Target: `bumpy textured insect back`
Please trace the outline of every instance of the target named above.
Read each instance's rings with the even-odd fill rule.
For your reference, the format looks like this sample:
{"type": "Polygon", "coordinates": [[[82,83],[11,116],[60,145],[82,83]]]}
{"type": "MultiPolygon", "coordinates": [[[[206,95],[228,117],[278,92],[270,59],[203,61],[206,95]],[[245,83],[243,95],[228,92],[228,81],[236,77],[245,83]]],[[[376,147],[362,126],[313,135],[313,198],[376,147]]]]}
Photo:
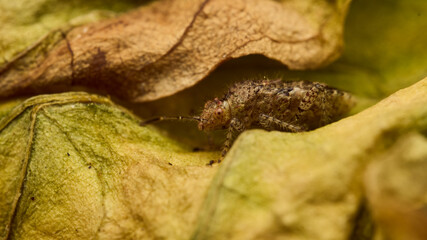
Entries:
{"type": "Polygon", "coordinates": [[[293,132],[307,131],[320,127],[337,120],[349,111],[354,104],[354,100],[350,94],[317,82],[282,82],[279,78],[278,80],[246,81],[238,83],[231,87],[225,95],[221,99],[216,98],[207,102],[201,115],[192,117],[160,117],[148,120],[141,124],[143,125],[162,120],[195,120],[199,122],[198,127],[200,130],[209,131],[220,129],[228,129],[226,140],[222,149],[220,162],[228,151],[234,138],[240,133],[247,129],[259,128],[269,130],[275,130],[293,132]]]}

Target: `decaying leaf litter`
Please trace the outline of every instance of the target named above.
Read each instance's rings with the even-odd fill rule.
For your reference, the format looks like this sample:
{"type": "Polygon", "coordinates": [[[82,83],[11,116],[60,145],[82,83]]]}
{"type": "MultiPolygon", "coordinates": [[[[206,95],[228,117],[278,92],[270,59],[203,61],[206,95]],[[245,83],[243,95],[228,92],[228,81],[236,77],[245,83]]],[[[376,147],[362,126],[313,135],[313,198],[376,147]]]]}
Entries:
{"type": "MultiPolygon", "coordinates": [[[[313,160],[307,158],[306,161],[301,161],[302,164],[298,168],[293,165],[294,162],[286,164],[287,161],[280,161],[280,164],[273,164],[274,167],[268,168],[270,171],[268,171],[267,178],[261,177],[261,179],[269,179],[274,175],[274,170],[280,169],[280,178],[274,178],[273,181],[266,184],[260,184],[261,188],[255,188],[253,186],[258,186],[250,182],[253,178],[249,178],[247,176],[259,176],[257,174],[250,174],[255,172],[245,174],[241,171],[242,168],[236,168],[235,167],[240,167],[247,168],[251,166],[253,167],[253,169],[263,169],[262,166],[260,168],[258,164],[261,164],[266,161],[258,161],[263,159],[256,157],[256,156],[261,156],[266,158],[269,163],[268,159],[274,159],[274,157],[270,156],[255,155],[254,160],[259,160],[250,162],[255,164],[247,164],[248,161],[232,161],[230,167],[221,167],[221,169],[232,168],[231,172],[227,173],[227,177],[224,178],[225,181],[220,181],[215,180],[217,182],[224,182],[224,184],[219,184],[219,189],[222,189],[218,197],[217,191],[210,191],[211,192],[208,196],[211,196],[207,198],[207,205],[202,209],[207,209],[207,213],[212,213],[212,209],[222,209],[222,206],[226,206],[226,209],[233,210],[235,214],[229,212],[220,211],[214,214],[214,221],[217,221],[216,219],[221,219],[218,222],[225,223],[222,219],[232,220],[228,215],[224,216],[223,213],[232,215],[231,217],[246,216],[242,219],[247,219],[247,216],[253,216],[252,226],[241,222],[241,225],[246,231],[242,232],[235,228],[233,230],[226,227],[234,227],[227,224],[224,228],[219,225],[215,228],[215,225],[212,225],[211,222],[205,220],[212,219],[212,215],[208,214],[208,216],[197,222],[201,223],[202,227],[198,227],[198,236],[220,236],[221,234],[226,234],[227,236],[239,237],[239,234],[246,233],[244,237],[247,239],[251,236],[256,236],[258,238],[265,236],[267,238],[274,238],[274,237],[282,234],[289,234],[285,237],[293,239],[303,239],[311,236],[311,238],[323,239],[318,236],[323,236],[325,239],[330,239],[331,234],[337,234],[344,239],[347,239],[347,236],[351,234],[351,229],[348,229],[348,226],[353,227],[352,222],[347,222],[344,228],[337,228],[336,226],[343,226],[338,224],[343,223],[342,221],[335,222],[334,220],[338,220],[334,216],[344,217],[340,219],[351,219],[355,211],[353,209],[352,199],[344,198],[344,203],[339,201],[339,195],[346,192],[342,190],[337,183],[332,181],[332,178],[330,176],[336,176],[333,179],[342,179],[342,175],[347,177],[355,165],[352,165],[355,161],[346,161],[342,159],[336,159],[338,161],[330,163],[330,161],[332,159],[338,158],[336,154],[341,151],[331,151],[335,157],[331,158],[330,154],[326,157],[327,161],[324,161],[331,164],[326,164],[320,160],[316,168],[311,165],[306,163],[313,163],[313,160]],[[272,198],[266,198],[255,195],[246,196],[246,193],[259,193],[268,195],[268,187],[283,184],[276,184],[282,177],[288,175],[282,173],[282,168],[285,172],[290,173],[286,180],[286,184],[294,185],[298,187],[294,189],[300,189],[303,186],[302,190],[295,192],[296,198],[290,198],[290,204],[288,206],[292,206],[289,209],[283,209],[283,201],[280,201],[279,205],[263,205],[269,202],[261,200],[267,200],[272,198]],[[269,215],[259,209],[253,207],[262,202],[260,206],[276,206],[280,208],[274,208],[273,215],[274,215],[274,224],[268,223],[269,215]],[[249,203],[245,209],[250,212],[242,212],[243,209],[242,206],[246,206],[245,204],[235,204],[239,206],[236,208],[232,206],[227,208],[227,199],[232,203],[235,199],[241,199],[249,203]],[[301,199],[308,199],[308,203],[316,203],[310,207],[310,204],[306,205],[305,204],[296,205],[294,203],[301,202],[301,199]],[[313,191],[311,191],[303,187],[311,185],[316,187],[322,186],[327,188],[319,188],[323,190],[312,189],[313,191]],[[315,221],[308,225],[313,226],[311,229],[302,228],[300,226],[308,226],[307,221],[315,221]],[[295,229],[295,231],[288,231],[285,233],[279,232],[285,226],[287,230],[295,229]],[[331,206],[335,206],[337,211],[343,210],[343,212],[336,212],[333,215],[331,206]],[[343,161],[351,164],[345,164],[345,167],[340,167],[339,162],[343,161]],[[248,183],[247,186],[252,186],[248,188],[249,191],[245,191],[246,188],[241,183],[248,183]],[[296,169],[303,171],[303,174],[295,172],[296,169]],[[315,213],[314,215],[322,217],[313,218],[313,209],[315,213]],[[298,179],[297,176],[303,176],[304,179],[298,179]],[[322,179],[316,182],[316,176],[319,176],[319,179],[322,179]],[[310,184],[310,178],[316,183],[310,184]],[[305,182],[309,181],[309,183],[305,185],[300,185],[305,182]],[[327,199],[332,200],[331,204],[329,204],[327,199]],[[271,228],[265,225],[267,223],[269,226],[276,226],[271,228]],[[266,226],[268,228],[264,231],[263,226],[266,226]],[[218,229],[223,229],[219,234],[218,229]],[[286,166],[280,168],[285,163],[286,166]],[[212,203],[218,203],[220,205],[212,204],[212,203]],[[288,171],[286,169],[291,169],[292,171],[288,171]],[[313,169],[319,170],[313,172],[313,169]],[[211,206],[220,206],[217,208],[211,206]],[[330,194],[329,198],[326,193],[330,194]],[[344,173],[340,171],[348,171],[344,173]],[[323,172],[323,174],[315,174],[323,172]],[[325,205],[321,205],[321,203],[325,203],[325,205]],[[332,216],[332,218],[328,218],[328,216],[332,216]],[[256,191],[259,190],[265,190],[265,191],[256,191]],[[242,173],[236,175],[235,173],[242,173]],[[247,231],[249,229],[254,231],[247,231]],[[341,172],[342,174],[336,174],[341,172]],[[235,178],[231,176],[235,175],[235,178]],[[315,196],[315,197],[309,197],[309,196],[315,196]],[[332,215],[328,215],[328,212],[332,215]],[[318,228],[314,228],[316,225],[318,228]]],[[[140,162],[142,165],[138,167],[129,168],[134,170],[128,172],[129,188],[126,190],[125,199],[129,200],[125,205],[132,210],[131,218],[129,214],[126,214],[127,211],[118,210],[113,213],[113,212],[107,210],[114,210],[106,208],[108,214],[105,214],[105,216],[109,216],[101,221],[102,228],[97,228],[102,230],[99,231],[101,237],[99,238],[110,237],[125,238],[125,237],[134,236],[142,237],[142,238],[168,237],[167,236],[183,236],[182,239],[188,239],[188,232],[193,232],[193,231],[187,231],[188,228],[185,228],[191,225],[186,222],[182,222],[182,209],[186,209],[186,204],[182,204],[182,201],[176,201],[178,195],[172,193],[172,189],[179,191],[187,189],[186,187],[190,179],[198,179],[197,177],[189,175],[188,176],[193,177],[189,179],[183,178],[182,181],[176,181],[176,178],[181,174],[161,175],[162,171],[166,170],[167,168],[162,167],[158,168],[160,171],[154,171],[156,169],[146,165],[142,166],[144,162],[140,162]],[[177,205],[169,205],[170,208],[165,208],[164,201],[158,201],[158,199],[165,199],[165,196],[168,196],[174,200],[168,202],[181,203],[177,205]],[[108,221],[109,219],[114,219],[115,223],[120,223],[117,226],[108,221]],[[153,182],[161,183],[160,185],[152,185],[153,182]],[[152,169],[153,171],[147,172],[147,169],[152,169]],[[140,189],[147,189],[146,191],[140,191],[140,189]],[[142,224],[146,227],[141,229],[142,224]],[[158,189],[159,191],[153,191],[153,189],[158,189]],[[162,188],[169,186],[169,189],[162,188]],[[135,200],[132,196],[137,196],[135,200]],[[139,219],[135,221],[129,219],[139,219]],[[160,179],[169,179],[164,181],[160,179]],[[159,177],[160,175],[167,177],[159,177]],[[140,220],[145,220],[143,223],[140,220]],[[169,182],[170,178],[172,182],[169,182]],[[173,212],[177,214],[171,214],[173,212]],[[180,208],[178,206],[184,207],[180,208]]],[[[368,133],[375,135],[375,130],[386,131],[383,139],[384,141],[376,139],[376,141],[361,140],[362,145],[366,146],[371,144],[369,156],[371,156],[372,149],[377,149],[383,151],[377,147],[383,145],[378,143],[385,143],[385,146],[390,142],[390,136],[397,137],[399,134],[411,129],[417,130],[424,129],[422,119],[426,118],[421,116],[423,111],[423,100],[422,94],[425,84],[417,84],[413,88],[407,89],[406,93],[394,95],[388,101],[369,112],[373,114],[371,119],[382,120],[378,122],[378,121],[368,121],[370,123],[355,126],[354,129],[364,129],[367,137],[368,133]],[[394,123],[399,123],[390,129],[396,129],[397,136],[386,130],[389,129],[386,126],[392,126],[394,123]],[[391,119],[386,116],[392,116],[387,113],[397,114],[395,116],[400,116],[391,121],[387,121],[385,119],[391,119]],[[371,123],[378,123],[378,125],[385,128],[376,129],[371,123]],[[396,109],[388,111],[381,111],[387,109],[387,107],[396,107],[396,109]],[[370,125],[373,128],[367,129],[370,125]],[[410,98],[410,96],[414,96],[414,98],[410,98]],[[411,122],[415,124],[413,125],[410,124],[411,122]]],[[[64,211],[52,211],[51,208],[49,209],[50,213],[60,212],[62,216],[66,217],[61,220],[50,218],[47,218],[52,221],[47,223],[45,228],[35,227],[35,228],[31,228],[36,231],[30,230],[29,232],[21,231],[19,233],[22,238],[42,238],[45,234],[51,232],[56,232],[58,228],[66,229],[67,226],[75,226],[74,223],[68,224],[70,220],[76,219],[68,216],[67,214],[63,215],[64,211]]],[[[310,146],[307,145],[301,146],[301,149],[311,149],[315,145],[315,140],[321,141],[322,143],[328,142],[333,144],[339,142],[330,138],[330,134],[335,132],[335,133],[343,132],[344,141],[348,136],[352,136],[356,138],[362,135],[359,130],[357,133],[354,132],[345,137],[345,132],[350,128],[341,125],[342,121],[332,125],[337,125],[342,127],[336,127],[329,126],[323,131],[319,129],[317,132],[323,132],[325,137],[313,136],[313,139],[304,139],[303,142],[307,142],[311,143],[310,146]],[[333,131],[331,129],[336,129],[333,131]]],[[[405,225],[399,224],[399,222],[389,222],[394,219],[378,211],[375,217],[385,230],[389,231],[390,229],[401,233],[400,234],[394,234],[392,236],[398,236],[408,231],[405,225]],[[393,226],[404,226],[402,228],[395,228],[393,226]]],[[[417,149],[423,149],[423,141],[422,136],[412,137],[403,136],[403,141],[408,141],[407,139],[414,139],[408,142],[411,142],[405,145],[397,144],[398,146],[394,147],[398,149],[407,148],[413,149],[410,158],[413,158],[414,156],[422,156],[422,152],[418,151],[417,149]]],[[[267,147],[276,149],[277,153],[285,145],[276,143],[277,139],[266,139],[276,134],[274,132],[267,135],[264,135],[256,140],[257,143],[262,143],[267,140],[268,145],[265,145],[267,147]],[[275,148],[273,142],[280,146],[276,146],[275,148]]],[[[68,229],[65,232],[61,232],[66,236],[68,234],[74,238],[84,237],[84,233],[90,235],[93,231],[80,232],[81,228],[76,229],[68,229]]],[[[397,185],[398,190],[395,190],[398,203],[405,198],[399,197],[399,195],[404,196],[408,193],[410,197],[414,191],[407,187],[399,187],[400,185],[397,185]]],[[[93,142],[90,139],[98,138],[97,142],[103,141],[103,139],[98,139],[99,135],[97,134],[94,135],[92,131],[101,127],[89,126],[89,128],[82,131],[87,133],[92,132],[84,136],[88,136],[87,143],[93,142]]],[[[405,206],[411,206],[411,210],[422,209],[422,201],[415,199],[414,204],[407,203],[415,198],[406,198],[405,206]]],[[[114,203],[115,209],[124,209],[116,206],[123,206],[123,204],[118,204],[120,201],[111,201],[111,198],[109,196],[116,196],[121,194],[114,194],[114,193],[105,195],[106,199],[110,199],[105,201],[107,204],[114,203]]],[[[58,200],[63,202],[64,199],[68,200],[63,206],[66,208],[69,208],[74,206],[79,206],[72,198],[65,197],[58,200]]],[[[298,151],[290,150],[287,152],[291,160],[300,161],[303,156],[301,154],[294,155],[298,151]]],[[[422,220],[422,212],[420,213],[408,214],[407,217],[398,219],[398,220],[407,219],[407,217],[416,217],[413,219],[422,224],[422,221],[417,221],[421,219],[422,220]]],[[[163,163],[166,165],[166,161],[173,164],[172,166],[179,165],[179,163],[171,161],[171,156],[176,156],[176,154],[166,153],[164,157],[166,159],[163,163]]],[[[372,190],[377,199],[385,198],[382,196],[381,187],[372,190]],[[378,192],[380,197],[378,198],[378,192]]],[[[117,170],[121,172],[121,167],[111,168],[114,165],[106,164],[110,166],[105,168],[91,168],[93,170],[111,169],[110,172],[117,170]]],[[[79,107],[80,114],[89,110],[89,113],[95,109],[89,103],[88,108],[79,107]]],[[[421,177],[416,177],[417,173],[410,170],[411,168],[405,168],[409,176],[415,177],[415,179],[422,179],[422,174],[421,177]]],[[[382,177],[383,175],[376,175],[378,172],[382,172],[377,170],[372,174],[374,177],[370,179],[381,179],[381,183],[386,184],[382,177]]],[[[250,142],[251,137],[247,136],[253,133],[249,131],[240,138],[244,141],[248,140],[250,142]]],[[[246,158],[241,154],[247,150],[238,152],[237,154],[231,154],[236,157],[246,158]]],[[[32,220],[29,217],[26,223],[30,223],[31,221],[38,221],[36,216],[36,214],[32,216],[32,220]]],[[[236,150],[242,149],[245,144],[242,145],[238,141],[235,147],[236,150]]],[[[213,189],[218,189],[215,184],[213,184],[208,180],[204,184],[211,185],[213,189]]],[[[257,150],[250,147],[251,144],[246,144],[248,148],[248,155],[251,155],[250,150],[257,150]]],[[[40,200],[40,197],[30,198],[28,202],[40,200]]],[[[193,211],[184,211],[185,213],[192,215],[193,213],[198,211],[193,209],[193,211]]],[[[376,78],[370,78],[371,76],[362,74],[358,76],[368,76],[368,78],[375,82],[376,78]]],[[[59,185],[54,183],[48,189],[57,189],[56,185],[59,185]]],[[[147,141],[147,139],[153,139],[152,134],[148,134],[148,138],[144,138],[144,141],[147,141]]],[[[37,213],[46,217],[46,211],[41,211],[37,213]]],[[[70,128],[70,130],[84,127],[80,125],[70,128]]],[[[93,228],[93,225],[87,224],[87,229],[97,229],[93,228]]],[[[181,191],[184,200],[187,193],[185,191],[181,191]]],[[[88,166],[93,166],[93,165],[84,165],[82,169],[89,169],[88,166]]],[[[99,119],[93,115],[87,119],[99,119]]],[[[73,122],[81,124],[81,118],[73,122]]],[[[118,132],[116,128],[112,132],[114,136],[118,132]]],[[[159,154],[154,154],[156,159],[163,159],[163,158],[159,158],[159,154]]],[[[287,189],[293,189],[293,188],[282,188],[278,189],[282,191],[287,189]]],[[[125,131],[124,137],[128,136],[129,131],[125,131]]],[[[356,174],[355,180],[357,183],[359,174],[356,174]]],[[[105,122],[105,120],[101,121],[108,125],[113,122],[105,122]]],[[[102,131],[101,135],[111,136],[102,131]]],[[[362,119],[370,114],[362,114],[362,119]]],[[[39,177],[43,177],[45,174],[44,173],[38,174],[39,177]]],[[[142,146],[135,148],[140,151],[143,147],[142,146]]],[[[106,184],[107,186],[114,186],[114,184],[108,183],[106,184]]],[[[188,167],[184,167],[184,172],[188,171],[188,167]]],[[[23,222],[23,225],[20,226],[31,226],[23,222]]],[[[407,9],[423,9],[419,7],[418,8],[407,8],[407,9]]],[[[315,156],[321,156],[321,153],[314,154],[315,156]]],[[[127,129],[133,125],[125,125],[127,129]]],[[[119,165],[125,163],[121,161],[118,161],[119,165]]],[[[382,168],[374,165],[374,169],[382,168]]],[[[191,189],[199,189],[193,185],[191,189]]],[[[356,189],[354,193],[357,195],[359,191],[356,189]]],[[[286,135],[286,138],[291,138],[291,135],[286,135]]],[[[357,148],[360,144],[356,144],[352,142],[357,148]]],[[[44,194],[49,196],[54,196],[54,194],[44,194]]],[[[323,148],[323,150],[331,149],[328,147],[323,148]]],[[[401,47],[397,50],[405,49],[405,47],[401,47]]],[[[420,39],[420,36],[411,39],[420,39]]],[[[363,68],[357,69],[357,71],[362,70],[363,73],[363,68]]],[[[412,58],[407,58],[410,63],[412,58]]],[[[188,159],[188,156],[183,157],[183,159],[188,159]]],[[[79,189],[87,189],[87,186],[79,189]]],[[[274,196],[280,198],[280,196],[276,194],[274,196]]],[[[47,216],[55,216],[55,214],[51,214],[47,216]]],[[[321,143],[318,145],[325,146],[329,144],[323,145],[321,143]]],[[[390,153],[391,155],[397,155],[392,152],[390,153]]],[[[361,25],[359,20],[357,26],[361,25]]],[[[61,180],[56,178],[52,178],[54,180],[61,180]]],[[[91,216],[98,217],[99,215],[92,215],[91,216]]],[[[415,158],[422,161],[422,158],[415,158]]],[[[383,56],[381,54],[378,54],[376,56],[383,56]]],[[[95,153],[101,153],[99,151],[95,151],[95,153]]],[[[273,192],[277,193],[277,191],[273,189],[273,192]]],[[[376,200],[374,199],[372,200],[373,204],[376,200]]],[[[22,206],[27,206],[25,202],[22,206]]],[[[190,217],[185,219],[195,219],[190,217]]],[[[404,30],[405,28],[400,28],[400,30],[404,30]]],[[[417,51],[417,53],[421,53],[422,51],[417,51]]],[[[398,67],[395,67],[393,69],[399,69],[398,67]]],[[[42,111],[40,113],[45,113],[46,111],[42,111]]],[[[105,152],[111,152],[111,149],[105,152]]],[[[260,178],[254,177],[254,179],[260,179],[260,178]]],[[[352,194],[343,196],[352,196],[352,194]]],[[[44,204],[37,205],[40,206],[44,206],[44,204]]],[[[78,207],[80,212],[82,208],[78,207]]],[[[335,70],[343,68],[335,68],[335,70]]],[[[399,81],[397,77],[395,81],[399,81]]],[[[46,128],[42,130],[50,130],[46,128]]],[[[263,165],[263,166],[268,166],[269,164],[263,165]]],[[[108,178],[104,178],[108,182],[108,178]]],[[[366,184],[370,184],[368,180],[366,184]]],[[[386,198],[390,198],[390,196],[386,196],[386,198]]],[[[126,153],[129,153],[128,148],[126,153]]],[[[393,161],[398,160],[393,158],[393,161]]],[[[285,196],[290,196],[286,193],[285,196]]],[[[57,205],[60,210],[60,205],[57,205]]],[[[24,229],[29,229],[29,228],[24,227],[24,229]]],[[[417,46],[412,44],[410,46],[417,46]]],[[[62,122],[64,119],[60,118],[62,122]]],[[[64,182],[61,182],[59,184],[63,184],[64,182]]],[[[79,196],[82,195],[80,191],[79,196]]],[[[405,6],[406,3],[401,6],[405,6]]],[[[387,16],[393,16],[393,15],[387,15],[387,16]]],[[[400,56],[406,56],[405,54],[400,56]]],[[[412,78],[416,76],[412,75],[412,78]]],[[[100,124],[100,122],[94,124],[100,124]]],[[[74,154],[70,154],[72,157],[74,154]]],[[[400,167],[395,169],[401,169],[400,167]]],[[[67,197],[69,194],[65,194],[67,197]]],[[[407,18],[408,14],[405,15],[407,18]]],[[[357,123],[356,119],[354,122],[357,123]]],[[[41,193],[40,196],[44,195],[41,193]]],[[[387,185],[382,185],[388,187],[387,185]]]]}
{"type": "Polygon", "coordinates": [[[157,99],[169,95],[193,85],[205,77],[219,65],[226,60],[252,54],[261,54],[280,61],[291,69],[311,69],[326,65],[338,57],[342,44],[342,29],[344,18],[349,1],[331,4],[326,1],[308,1],[302,5],[291,1],[254,0],[248,1],[204,0],[178,1],[166,0],[153,3],[113,19],[85,25],[68,30],[64,39],[60,41],[47,54],[39,55],[27,54],[3,67],[0,76],[0,96],[5,97],[28,93],[33,94],[68,90],[74,86],[82,86],[94,89],[125,99],[139,102],[157,99]]]}
{"type": "MultiPolygon", "coordinates": [[[[68,93],[35,97],[17,108],[2,120],[0,134],[0,159],[4,168],[0,169],[2,189],[2,208],[7,209],[1,216],[2,226],[10,226],[0,233],[13,239],[43,239],[46,233],[55,233],[64,238],[83,239],[91,238],[118,239],[128,238],[145,239],[165,238],[172,239],[216,239],[226,237],[230,239],[270,239],[276,237],[285,237],[293,239],[347,239],[351,235],[356,214],[364,196],[362,185],[363,170],[370,158],[380,154],[391,156],[387,146],[391,138],[396,139],[415,129],[427,129],[426,104],[427,78],[411,87],[400,91],[365,111],[319,129],[302,134],[267,132],[261,130],[247,131],[239,138],[222,164],[208,167],[202,161],[213,157],[212,153],[187,151],[152,129],[139,127],[139,120],[106,98],[82,93],[68,93]],[[9,215],[16,205],[16,211],[11,219],[9,215]],[[374,150],[378,143],[385,147],[374,150]],[[288,154],[282,153],[284,146],[288,154]]],[[[425,145],[425,137],[418,136],[410,145],[413,153],[408,157],[423,166],[425,152],[417,151],[419,144],[425,145]]],[[[403,162],[395,164],[406,166],[404,176],[414,177],[421,172],[403,162]]],[[[417,208],[424,200],[409,196],[417,208]]],[[[394,193],[398,196],[411,188],[406,187],[394,193]]]]}
{"type": "MultiPolygon", "coordinates": [[[[425,184],[417,184],[415,180],[417,175],[422,175],[421,179],[425,179],[425,173],[417,170],[416,166],[426,165],[425,144],[425,136],[418,136],[418,140],[407,144],[411,146],[411,155],[405,158],[416,165],[391,156],[396,151],[389,149],[402,147],[402,142],[408,132],[427,129],[426,106],[427,77],[412,86],[399,91],[375,105],[357,114],[313,131],[302,134],[283,133],[258,130],[244,132],[236,141],[234,146],[218,171],[208,193],[195,234],[195,239],[220,239],[230,237],[236,239],[271,239],[277,237],[293,239],[354,239],[354,227],[360,223],[361,229],[372,224],[371,219],[357,219],[358,210],[364,203],[365,193],[362,183],[367,163],[377,160],[379,155],[384,154],[394,162],[393,171],[398,171],[395,165],[406,166],[398,175],[404,175],[413,185],[406,189],[392,179],[385,179],[375,191],[382,197],[387,196],[386,186],[391,185],[396,191],[390,195],[396,200],[406,200],[411,209],[406,215],[412,222],[425,217],[423,210],[426,205],[425,192],[420,191],[425,184]],[[389,146],[401,138],[400,144],[389,146]],[[240,224],[228,224],[236,221],[240,224]]],[[[373,235],[384,236],[382,230],[372,228],[355,239],[373,239],[373,235]]],[[[395,230],[404,236],[413,236],[404,227],[395,230]]],[[[378,217],[390,220],[385,212],[381,212],[378,217]]],[[[386,171],[387,165],[381,164],[378,171],[386,171]]],[[[423,236],[424,229],[418,229],[417,236],[423,236]]],[[[390,239],[407,239],[392,236],[390,239]]],[[[375,179],[382,175],[374,174],[375,179]]],[[[400,223],[391,221],[394,226],[400,223]]],[[[393,213],[396,208],[389,208],[393,213]]]]}
{"type": "Polygon", "coordinates": [[[204,161],[216,154],[206,152],[188,153],[174,143],[151,130],[139,127],[139,120],[104,97],[82,93],[67,93],[60,95],[39,96],[28,100],[13,110],[1,122],[0,162],[2,167],[0,171],[1,183],[0,206],[6,211],[0,211],[0,238],[23,239],[43,239],[46,233],[53,231],[60,237],[74,239],[86,239],[96,237],[105,238],[132,236],[139,239],[145,239],[151,236],[181,236],[188,233],[194,224],[196,216],[195,212],[203,199],[203,191],[194,191],[194,189],[205,189],[216,170],[215,167],[206,167],[204,161]],[[143,193],[137,198],[132,197],[137,193],[143,193]],[[163,205],[165,200],[170,202],[167,206],[163,205]]]}

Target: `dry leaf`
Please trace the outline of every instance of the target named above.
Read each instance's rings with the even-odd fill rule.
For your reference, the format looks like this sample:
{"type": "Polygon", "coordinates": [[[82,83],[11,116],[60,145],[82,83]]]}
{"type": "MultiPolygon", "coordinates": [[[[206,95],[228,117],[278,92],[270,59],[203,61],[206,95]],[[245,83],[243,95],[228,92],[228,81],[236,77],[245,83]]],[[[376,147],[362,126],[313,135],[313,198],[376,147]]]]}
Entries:
{"type": "Polygon", "coordinates": [[[222,164],[210,167],[205,164],[219,154],[204,152],[194,153],[163,137],[152,129],[139,126],[137,119],[105,98],[79,93],[41,96],[28,100],[4,117],[0,123],[0,227],[0,233],[3,238],[18,239],[45,239],[54,235],[59,238],[78,239],[98,238],[103,239],[278,239],[283,238],[299,240],[318,239],[349,239],[358,220],[357,213],[363,198],[362,178],[365,165],[375,152],[394,155],[393,149],[387,152],[391,136],[397,136],[410,130],[427,128],[427,78],[412,86],[398,92],[365,111],[314,131],[299,134],[254,130],[243,133],[238,139],[222,164]]]}
{"type": "MultiPolygon", "coordinates": [[[[365,195],[362,185],[363,172],[367,163],[375,153],[382,152],[393,154],[393,150],[388,151],[387,144],[400,135],[414,129],[421,130],[427,128],[427,77],[410,87],[399,91],[371,107],[357,114],[313,131],[300,134],[277,132],[268,132],[261,130],[246,131],[238,138],[222,164],[211,185],[204,206],[200,215],[194,239],[280,239],[303,240],[358,239],[353,235],[358,221],[365,221],[358,213],[365,195]]],[[[425,183],[419,184],[413,178],[411,183],[418,186],[414,189],[423,189],[425,183]]],[[[358,225],[359,230],[365,228],[358,225]]]]}
{"type": "MultiPolygon", "coordinates": [[[[159,239],[206,239],[224,236],[228,239],[316,239],[372,239],[371,232],[364,238],[355,232],[360,219],[358,214],[364,195],[369,197],[377,222],[386,235],[410,239],[420,236],[424,240],[425,198],[425,139],[419,135],[400,138],[400,134],[415,130],[425,131],[427,124],[427,78],[418,83],[393,95],[364,112],[312,132],[297,134],[259,131],[248,131],[239,138],[220,170],[203,166],[207,161],[216,157],[215,153],[194,153],[161,136],[155,130],[139,127],[135,118],[106,99],[86,94],[70,94],[36,97],[8,115],[0,124],[0,239],[8,234],[6,227],[11,226],[10,239],[41,239],[53,237],[75,239],[159,239]],[[366,164],[368,160],[379,161],[368,165],[368,178],[365,183],[366,193],[361,183],[366,164]]],[[[426,34],[422,30],[424,1],[392,1],[381,6],[374,2],[367,0],[355,2],[357,7],[348,29],[351,49],[335,67],[318,72],[328,81],[333,78],[348,90],[371,93],[376,97],[385,95],[425,75],[424,41],[426,34]],[[369,18],[379,9],[388,13],[374,19],[369,18]],[[393,46],[406,46],[395,50],[393,46]]],[[[12,63],[6,73],[16,72],[9,80],[22,80],[30,69],[44,64],[44,54],[37,62],[35,50],[12,63]]],[[[63,64],[65,72],[57,71],[59,83],[71,72],[67,63],[63,64]]],[[[303,13],[304,3],[286,1],[303,13]]],[[[4,115],[4,110],[15,104],[9,102],[0,106],[0,118],[4,115]]],[[[69,52],[62,41],[55,51],[62,46],[64,58],[69,52]]],[[[181,49],[172,42],[165,49],[181,49]]],[[[61,32],[56,32],[53,39],[61,39],[61,32]]],[[[162,57],[152,60],[154,67],[162,57]]],[[[96,24],[88,27],[97,29],[101,26],[96,24]]],[[[0,86],[5,83],[0,75],[0,86]]],[[[171,66],[182,64],[171,62],[171,66]]]]}
{"type": "Polygon", "coordinates": [[[339,55],[342,43],[342,26],[349,1],[285,1],[261,0],[239,1],[213,0],[200,0],[182,1],[164,0],[128,13],[117,18],[72,29],[66,33],[66,39],[61,41],[47,53],[39,55],[25,54],[4,66],[0,71],[0,93],[2,97],[26,93],[37,93],[62,90],[66,90],[73,86],[84,86],[100,90],[133,101],[147,101],[170,95],[178,91],[193,85],[203,78],[225,60],[251,54],[261,54],[280,61],[292,69],[313,69],[329,63],[339,55]]]}
{"type": "Polygon", "coordinates": [[[393,240],[420,240],[427,239],[427,163],[427,139],[416,131],[399,138],[393,145],[389,151],[376,157],[378,160],[369,165],[365,179],[365,187],[367,190],[367,195],[375,218],[382,230],[380,234],[386,239],[393,240]]]}
{"type": "Polygon", "coordinates": [[[214,153],[201,152],[195,153],[189,152],[150,129],[139,127],[137,119],[105,98],[83,93],[67,93],[58,95],[39,96],[28,100],[16,108],[0,121],[0,239],[47,239],[51,237],[69,239],[126,239],[144,239],[158,237],[167,237],[171,239],[188,239],[197,218],[197,212],[204,198],[204,193],[218,167],[205,166],[209,160],[219,156],[214,153]]]}

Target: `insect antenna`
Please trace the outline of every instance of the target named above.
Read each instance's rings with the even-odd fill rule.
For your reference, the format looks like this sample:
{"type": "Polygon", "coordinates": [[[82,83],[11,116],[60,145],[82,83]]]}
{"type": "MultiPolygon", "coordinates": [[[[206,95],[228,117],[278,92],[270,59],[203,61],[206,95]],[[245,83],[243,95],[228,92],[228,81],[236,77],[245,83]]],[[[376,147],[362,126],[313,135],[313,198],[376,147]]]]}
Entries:
{"type": "Polygon", "coordinates": [[[155,117],[144,121],[140,123],[141,126],[145,126],[145,125],[160,121],[169,120],[191,120],[200,121],[200,117],[198,116],[174,116],[170,117],[166,116],[162,116],[158,117],[155,117]]]}

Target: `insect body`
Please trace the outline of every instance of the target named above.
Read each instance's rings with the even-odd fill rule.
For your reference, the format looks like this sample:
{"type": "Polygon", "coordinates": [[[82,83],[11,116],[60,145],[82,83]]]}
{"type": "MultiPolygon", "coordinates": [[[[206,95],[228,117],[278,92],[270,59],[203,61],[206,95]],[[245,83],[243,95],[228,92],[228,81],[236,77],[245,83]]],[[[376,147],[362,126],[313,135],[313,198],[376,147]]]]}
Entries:
{"type": "Polygon", "coordinates": [[[223,97],[206,102],[204,109],[200,117],[162,117],[149,120],[143,123],[144,125],[158,120],[173,119],[191,119],[199,121],[198,128],[201,130],[208,131],[220,129],[228,129],[227,137],[222,150],[221,159],[223,158],[229,149],[232,141],[235,136],[247,129],[260,128],[268,130],[275,130],[293,132],[307,131],[320,127],[337,120],[349,111],[354,102],[350,94],[328,86],[322,83],[312,82],[283,82],[280,80],[265,80],[261,81],[247,81],[238,83],[231,87],[223,97]]]}

